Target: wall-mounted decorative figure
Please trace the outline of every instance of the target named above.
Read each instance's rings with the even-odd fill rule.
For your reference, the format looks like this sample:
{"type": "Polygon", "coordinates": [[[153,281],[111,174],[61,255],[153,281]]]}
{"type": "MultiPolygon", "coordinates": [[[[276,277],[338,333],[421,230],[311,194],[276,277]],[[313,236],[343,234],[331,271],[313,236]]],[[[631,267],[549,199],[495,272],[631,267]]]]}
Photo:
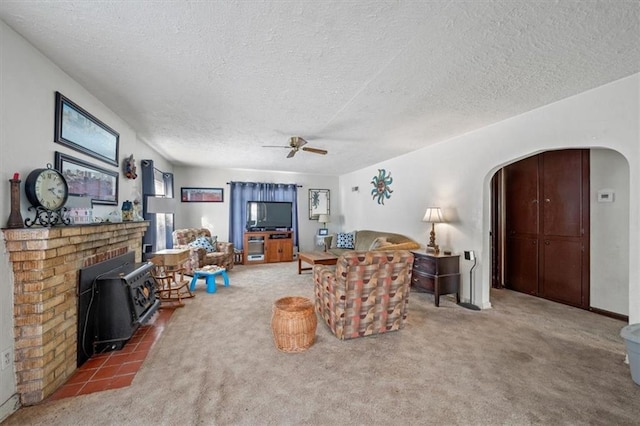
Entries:
{"type": "Polygon", "coordinates": [[[375,200],[377,197],[377,204],[384,204],[384,200],[385,198],[389,199],[393,191],[389,187],[393,181],[392,177],[390,172],[387,174],[385,169],[378,169],[378,175],[373,177],[371,182],[374,187],[371,192],[372,198],[375,200]]]}
{"type": "Polygon", "coordinates": [[[123,165],[123,170],[125,177],[129,178],[130,179],[137,179],[135,160],[133,156],[133,154],[132,153],[129,157],[125,158],[123,165]]]}

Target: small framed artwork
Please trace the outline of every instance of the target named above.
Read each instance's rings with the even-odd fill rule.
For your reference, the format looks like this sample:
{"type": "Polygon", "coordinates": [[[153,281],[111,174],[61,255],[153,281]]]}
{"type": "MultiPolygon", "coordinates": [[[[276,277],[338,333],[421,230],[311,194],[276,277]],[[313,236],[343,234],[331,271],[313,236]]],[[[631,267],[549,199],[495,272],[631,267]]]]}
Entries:
{"type": "Polygon", "coordinates": [[[327,189],[309,189],[309,220],[317,220],[319,215],[321,214],[330,215],[330,191],[327,189]]]}
{"type": "Polygon", "coordinates": [[[119,134],[82,108],[58,92],[55,93],[55,128],[54,141],[112,165],[118,165],[119,134]]]}
{"type": "Polygon", "coordinates": [[[69,189],[69,195],[85,197],[90,197],[92,204],[114,205],[118,205],[118,172],[101,168],[79,159],[57,152],[56,151],[55,156],[56,169],[63,174],[67,182],[69,189]]]}
{"type": "Polygon", "coordinates": [[[224,202],[223,193],[223,188],[213,188],[191,187],[181,187],[181,202],[224,202]]]}
{"type": "Polygon", "coordinates": [[[318,232],[318,235],[321,236],[327,236],[328,234],[328,229],[326,228],[320,228],[318,232]]]}

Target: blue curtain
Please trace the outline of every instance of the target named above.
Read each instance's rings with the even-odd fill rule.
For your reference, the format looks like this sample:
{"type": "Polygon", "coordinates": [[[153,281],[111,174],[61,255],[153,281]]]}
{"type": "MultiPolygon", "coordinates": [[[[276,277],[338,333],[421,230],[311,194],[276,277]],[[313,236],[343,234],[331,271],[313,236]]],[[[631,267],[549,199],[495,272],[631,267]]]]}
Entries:
{"type": "Polygon", "coordinates": [[[265,183],[253,182],[230,182],[230,194],[229,241],[233,242],[236,248],[243,249],[243,238],[245,230],[246,220],[246,207],[247,201],[285,201],[292,202],[293,210],[292,214],[293,216],[292,221],[294,236],[294,245],[298,247],[298,223],[297,219],[298,215],[297,202],[297,184],[291,184],[265,183]]]}

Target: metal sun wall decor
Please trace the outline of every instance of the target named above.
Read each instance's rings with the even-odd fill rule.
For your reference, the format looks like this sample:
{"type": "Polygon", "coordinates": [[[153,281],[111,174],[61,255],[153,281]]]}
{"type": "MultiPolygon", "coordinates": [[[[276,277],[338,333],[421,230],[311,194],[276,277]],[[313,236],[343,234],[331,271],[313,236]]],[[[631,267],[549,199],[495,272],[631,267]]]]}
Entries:
{"type": "Polygon", "coordinates": [[[378,169],[378,175],[373,177],[371,182],[374,188],[371,190],[372,199],[377,199],[377,203],[384,205],[384,199],[390,199],[392,191],[389,187],[393,181],[392,177],[390,172],[387,174],[385,169],[378,169]]]}

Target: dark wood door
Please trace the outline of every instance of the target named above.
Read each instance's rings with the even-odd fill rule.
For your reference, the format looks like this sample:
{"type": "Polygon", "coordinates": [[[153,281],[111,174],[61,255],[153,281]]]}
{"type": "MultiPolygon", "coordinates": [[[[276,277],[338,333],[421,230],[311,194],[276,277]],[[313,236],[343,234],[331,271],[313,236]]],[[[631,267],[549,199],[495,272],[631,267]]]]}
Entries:
{"type": "Polygon", "coordinates": [[[506,224],[505,287],[584,308],[589,308],[589,244],[589,154],[588,150],[564,150],[548,152],[522,160],[505,168],[505,218],[506,224]]]}
{"type": "Polygon", "coordinates": [[[505,286],[514,290],[530,294],[538,295],[538,250],[539,228],[539,178],[538,174],[539,166],[539,158],[535,156],[514,163],[505,168],[505,210],[506,232],[505,275],[505,286]]]}
{"type": "Polygon", "coordinates": [[[589,304],[588,279],[588,248],[588,236],[589,188],[588,182],[589,164],[588,150],[563,150],[541,153],[542,179],[542,224],[540,276],[541,280],[539,290],[540,296],[580,307],[587,308],[589,304]]]}

